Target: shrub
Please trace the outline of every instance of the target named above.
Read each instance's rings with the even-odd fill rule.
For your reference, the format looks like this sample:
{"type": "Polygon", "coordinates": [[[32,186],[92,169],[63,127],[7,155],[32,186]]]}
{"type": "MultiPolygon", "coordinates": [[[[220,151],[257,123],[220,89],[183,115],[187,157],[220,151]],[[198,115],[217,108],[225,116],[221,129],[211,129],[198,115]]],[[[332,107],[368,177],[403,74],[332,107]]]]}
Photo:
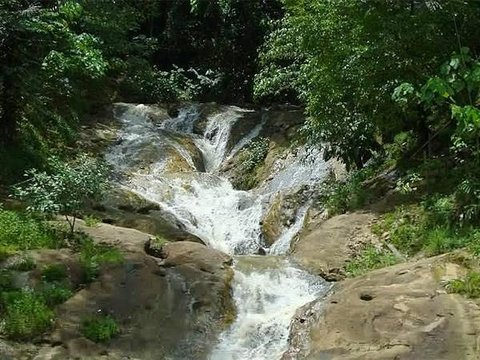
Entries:
{"type": "Polygon", "coordinates": [[[69,286],[65,283],[55,282],[57,283],[53,283],[45,284],[41,290],[40,293],[46,304],[50,307],[60,304],[64,302],[70,298],[73,294],[73,292],[69,286]]]}
{"type": "Polygon", "coordinates": [[[95,159],[85,155],[81,155],[71,162],[63,162],[54,157],[49,158],[50,173],[33,169],[27,171],[25,176],[29,179],[21,185],[15,188],[15,195],[20,199],[27,201],[29,210],[42,213],[48,215],[54,215],[59,214],[64,215],[70,227],[70,235],[73,235],[76,219],[81,209],[90,201],[100,199],[107,187],[107,166],[103,163],[95,159]]]}
{"type": "Polygon", "coordinates": [[[259,180],[256,173],[259,167],[265,159],[268,153],[269,147],[269,139],[261,137],[251,141],[245,149],[241,150],[238,156],[238,163],[239,165],[236,171],[235,182],[234,186],[239,189],[246,190],[251,189],[258,185],[259,180]]]}
{"type": "Polygon", "coordinates": [[[378,249],[374,246],[370,245],[363,250],[361,254],[347,264],[345,268],[347,275],[353,277],[362,275],[372,270],[381,268],[393,265],[397,263],[396,257],[390,252],[382,249],[378,249]]]}
{"type": "Polygon", "coordinates": [[[87,216],[83,219],[84,221],[86,226],[89,227],[96,227],[100,223],[100,219],[99,219],[94,216],[87,216]]]}
{"type": "Polygon", "coordinates": [[[23,214],[18,212],[4,210],[0,209],[0,243],[2,246],[4,257],[12,253],[17,250],[25,250],[41,248],[57,248],[62,245],[62,241],[56,235],[52,229],[43,222],[27,214],[23,214]]]}
{"type": "Polygon", "coordinates": [[[31,339],[42,334],[52,326],[54,318],[54,314],[46,305],[43,298],[31,291],[23,291],[21,292],[13,292],[4,294],[4,310],[5,308],[4,330],[7,336],[12,339],[23,340],[31,339]]]}
{"type": "Polygon", "coordinates": [[[81,333],[87,338],[95,342],[106,342],[110,340],[119,333],[119,327],[116,322],[111,316],[107,315],[98,315],[83,321],[81,329],[81,333]]]}
{"type": "Polygon", "coordinates": [[[119,250],[113,247],[105,245],[96,245],[91,238],[86,237],[81,241],[80,250],[80,262],[84,272],[84,279],[85,283],[90,283],[98,277],[101,265],[108,264],[117,264],[123,262],[123,256],[119,250]]]}
{"type": "Polygon", "coordinates": [[[462,279],[457,279],[450,281],[447,285],[447,289],[449,292],[462,294],[468,297],[472,298],[476,298],[480,297],[480,273],[476,272],[470,272],[462,279]]]}
{"type": "Polygon", "coordinates": [[[58,264],[53,264],[44,266],[42,270],[42,279],[47,282],[55,282],[65,280],[67,277],[67,270],[65,265],[60,263],[58,264]]]}

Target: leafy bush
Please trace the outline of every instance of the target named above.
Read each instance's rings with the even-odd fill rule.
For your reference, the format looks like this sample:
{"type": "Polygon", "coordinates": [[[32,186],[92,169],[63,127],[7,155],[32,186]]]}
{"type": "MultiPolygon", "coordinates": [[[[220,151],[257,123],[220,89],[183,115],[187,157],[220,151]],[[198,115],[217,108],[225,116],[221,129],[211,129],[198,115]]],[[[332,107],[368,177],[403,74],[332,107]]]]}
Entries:
{"type": "Polygon", "coordinates": [[[100,219],[99,219],[94,216],[87,216],[83,219],[84,221],[86,226],[89,227],[96,227],[100,223],[100,219]]]}
{"type": "Polygon", "coordinates": [[[57,248],[61,246],[62,242],[56,235],[52,229],[43,222],[35,218],[30,215],[17,212],[4,210],[0,209],[0,242],[4,254],[7,255],[17,250],[24,250],[42,248],[57,248]]]}
{"type": "Polygon", "coordinates": [[[249,172],[255,169],[264,160],[268,153],[269,146],[269,142],[268,138],[262,138],[264,137],[252,140],[246,149],[242,150],[242,170],[249,172]]]}
{"type": "Polygon", "coordinates": [[[80,210],[90,201],[97,200],[102,196],[107,187],[107,166],[103,163],[86,155],[81,155],[71,162],[63,162],[54,157],[49,158],[50,171],[46,172],[33,169],[26,172],[27,181],[15,188],[15,195],[21,199],[27,201],[29,210],[50,215],[60,214],[64,215],[70,227],[70,235],[74,234],[75,222],[80,210]]]}
{"type": "Polygon", "coordinates": [[[256,172],[259,167],[265,159],[268,153],[269,147],[269,139],[261,137],[251,141],[245,149],[241,150],[238,156],[238,162],[239,166],[236,170],[235,183],[235,187],[242,190],[248,190],[253,188],[258,184],[258,180],[256,172]]]}
{"type": "Polygon", "coordinates": [[[372,166],[351,173],[345,182],[339,182],[333,179],[327,180],[322,186],[317,201],[328,210],[329,215],[333,215],[345,213],[349,211],[353,211],[360,208],[365,205],[372,195],[367,192],[364,186],[363,182],[372,176],[377,171],[376,166],[372,166]]]}
{"type": "Polygon", "coordinates": [[[24,271],[28,271],[32,270],[36,268],[36,264],[32,258],[27,256],[20,258],[12,264],[8,266],[8,269],[11,270],[24,271]]]}
{"type": "Polygon", "coordinates": [[[60,263],[56,264],[52,264],[44,266],[42,270],[42,279],[47,282],[56,282],[65,280],[67,277],[67,269],[65,265],[60,263]]]}
{"type": "Polygon", "coordinates": [[[123,256],[119,250],[113,247],[105,245],[96,245],[91,238],[86,237],[81,241],[80,248],[80,263],[84,272],[84,279],[85,283],[89,283],[95,280],[98,276],[102,265],[109,264],[117,264],[123,262],[123,256]]]}
{"type": "Polygon", "coordinates": [[[84,320],[82,324],[81,331],[84,336],[89,339],[95,342],[106,342],[110,340],[117,335],[120,331],[119,327],[116,322],[111,316],[107,315],[97,315],[97,316],[84,320]]]}
{"type": "Polygon", "coordinates": [[[53,325],[54,313],[46,305],[43,298],[31,291],[24,291],[20,292],[3,293],[3,303],[5,315],[4,324],[4,331],[9,338],[20,340],[26,340],[31,339],[42,334],[46,331],[53,325]]]}
{"type": "Polygon", "coordinates": [[[398,262],[395,256],[390,252],[382,249],[378,249],[374,246],[370,245],[363,250],[361,254],[351,261],[346,265],[345,269],[348,275],[349,276],[353,277],[362,275],[372,270],[381,268],[393,265],[398,262]]]}
{"type": "Polygon", "coordinates": [[[53,283],[44,284],[42,288],[39,292],[39,294],[44,300],[46,304],[50,307],[63,303],[67,300],[73,295],[73,291],[71,289],[68,284],[60,282],[55,282],[53,283]]]}
{"type": "Polygon", "coordinates": [[[465,295],[471,298],[476,298],[480,297],[480,273],[476,272],[470,272],[462,279],[456,279],[451,281],[447,286],[448,291],[453,293],[457,293],[465,295]]]}

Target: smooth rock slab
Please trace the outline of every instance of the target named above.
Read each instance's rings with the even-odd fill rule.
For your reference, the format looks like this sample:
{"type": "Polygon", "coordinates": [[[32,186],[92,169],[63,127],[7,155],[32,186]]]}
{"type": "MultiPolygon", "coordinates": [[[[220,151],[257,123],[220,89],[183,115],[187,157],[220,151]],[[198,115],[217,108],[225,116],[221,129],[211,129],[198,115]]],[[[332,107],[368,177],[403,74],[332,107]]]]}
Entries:
{"type": "Polygon", "coordinates": [[[451,261],[452,256],[445,255],[437,257],[399,265],[378,270],[358,278],[346,280],[338,284],[334,295],[324,300],[320,300],[305,307],[297,313],[291,335],[291,349],[284,355],[283,360],[297,359],[360,360],[394,359],[403,360],[468,360],[479,359],[480,351],[480,309],[477,303],[457,294],[448,294],[443,285],[449,280],[464,276],[465,269],[451,261]],[[310,344],[306,345],[300,334],[308,337],[310,344]]]}

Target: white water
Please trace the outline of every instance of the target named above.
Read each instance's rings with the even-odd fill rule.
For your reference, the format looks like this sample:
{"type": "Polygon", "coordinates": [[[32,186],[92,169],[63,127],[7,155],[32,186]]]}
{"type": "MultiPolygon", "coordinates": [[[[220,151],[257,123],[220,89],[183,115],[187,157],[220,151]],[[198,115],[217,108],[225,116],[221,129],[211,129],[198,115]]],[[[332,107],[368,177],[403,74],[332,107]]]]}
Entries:
{"type": "MultiPolygon", "coordinates": [[[[227,359],[238,360],[248,359],[253,360],[279,359],[287,349],[290,321],[299,307],[317,298],[320,293],[325,290],[325,284],[321,279],[292,266],[287,260],[281,260],[274,264],[263,265],[260,271],[253,264],[244,269],[237,265],[234,281],[234,296],[238,313],[237,319],[229,331],[221,336],[220,342],[211,355],[211,360],[223,360],[227,359]]],[[[262,258],[262,262],[269,261],[262,258]]]]}
{"type": "MultiPolygon", "coordinates": [[[[289,154],[275,164],[275,170],[270,180],[255,191],[248,192],[235,190],[228,180],[216,174],[221,165],[260,133],[266,117],[229,151],[228,143],[232,126],[248,111],[235,107],[224,107],[221,111],[207,119],[203,136],[193,134],[194,124],[200,115],[196,106],[184,107],[177,117],[156,125],[150,119],[150,110],[148,106],[122,104],[123,111],[115,111],[123,126],[120,135],[121,140],[107,153],[107,159],[122,177],[121,184],[148,199],[157,203],[166,211],[173,215],[191,233],[201,238],[207,245],[233,255],[248,255],[257,253],[262,247],[260,222],[275,192],[286,194],[306,185],[315,184],[325,176],[327,168],[318,153],[309,154],[304,150],[289,154]],[[178,139],[179,133],[190,138],[202,153],[206,172],[197,171],[190,152],[178,139]],[[165,167],[171,151],[175,151],[191,166],[191,172],[167,173],[165,167]],[[147,161],[141,157],[147,151],[147,161]]],[[[210,356],[211,360],[249,359],[256,360],[278,360],[287,347],[290,321],[298,308],[320,296],[328,288],[323,280],[297,268],[280,255],[287,253],[292,239],[302,227],[308,209],[306,205],[299,210],[295,221],[268,251],[276,257],[236,257],[233,285],[233,294],[238,313],[237,318],[230,329],[221,335],[219,343],[210,356]]]]}

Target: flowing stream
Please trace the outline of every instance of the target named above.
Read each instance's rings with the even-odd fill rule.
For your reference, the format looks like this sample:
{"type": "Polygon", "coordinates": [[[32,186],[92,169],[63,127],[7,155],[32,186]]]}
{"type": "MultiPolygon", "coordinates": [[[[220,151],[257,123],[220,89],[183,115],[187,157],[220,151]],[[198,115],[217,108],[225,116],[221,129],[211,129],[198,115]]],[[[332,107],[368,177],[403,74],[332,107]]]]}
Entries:
{"type": "Polygon", "coordinates": [[[228,330],[221,334],[217,345],[210,354],[210,360],[248,359],[253,360],[278,360],[287,349],[290,322],[298,308],[320,296],[328,290],[328,285],[323,280],[300,269],[290,262],[287,255],[291,241],[302,227],[309,205],[304,203],[296,213],[295,221],[285,228],[278,240],[269,248],[262,242],[261,219],[277,194],[290,194],[303,186],[317,183],[323,179],[327,172],[327,166],[321,159],[318,153],[309,153],[303,149],[289,153],[277,161],[270,179],[258,188],[248,192],[236,190],[220,171],[221,166],[259,134],[269,114],[264,114],[263,119],[235,144],[229,144],[233,125],[250,111],[232,106],[222,107],[220,111],[207,117],[202,134],[195,133],[194,124],[199,118],[198,106],[193,105],[182,108],[177,117],[157,122],[152,119],[152,108],[143,105],[119,104],[115,108],[115,115],[122,124],[120,139],[107,155],[107,159],[121,176],[121,185],[158,204],[190,232],[200,238],[209,246],[234,256],[233,296],[237,307],[237,318],[228,330]],[[168,171],[173,160],[183,164],[183,172],[168,171]],[[264,248],[268,256],[254,255],[264,248]]]}

